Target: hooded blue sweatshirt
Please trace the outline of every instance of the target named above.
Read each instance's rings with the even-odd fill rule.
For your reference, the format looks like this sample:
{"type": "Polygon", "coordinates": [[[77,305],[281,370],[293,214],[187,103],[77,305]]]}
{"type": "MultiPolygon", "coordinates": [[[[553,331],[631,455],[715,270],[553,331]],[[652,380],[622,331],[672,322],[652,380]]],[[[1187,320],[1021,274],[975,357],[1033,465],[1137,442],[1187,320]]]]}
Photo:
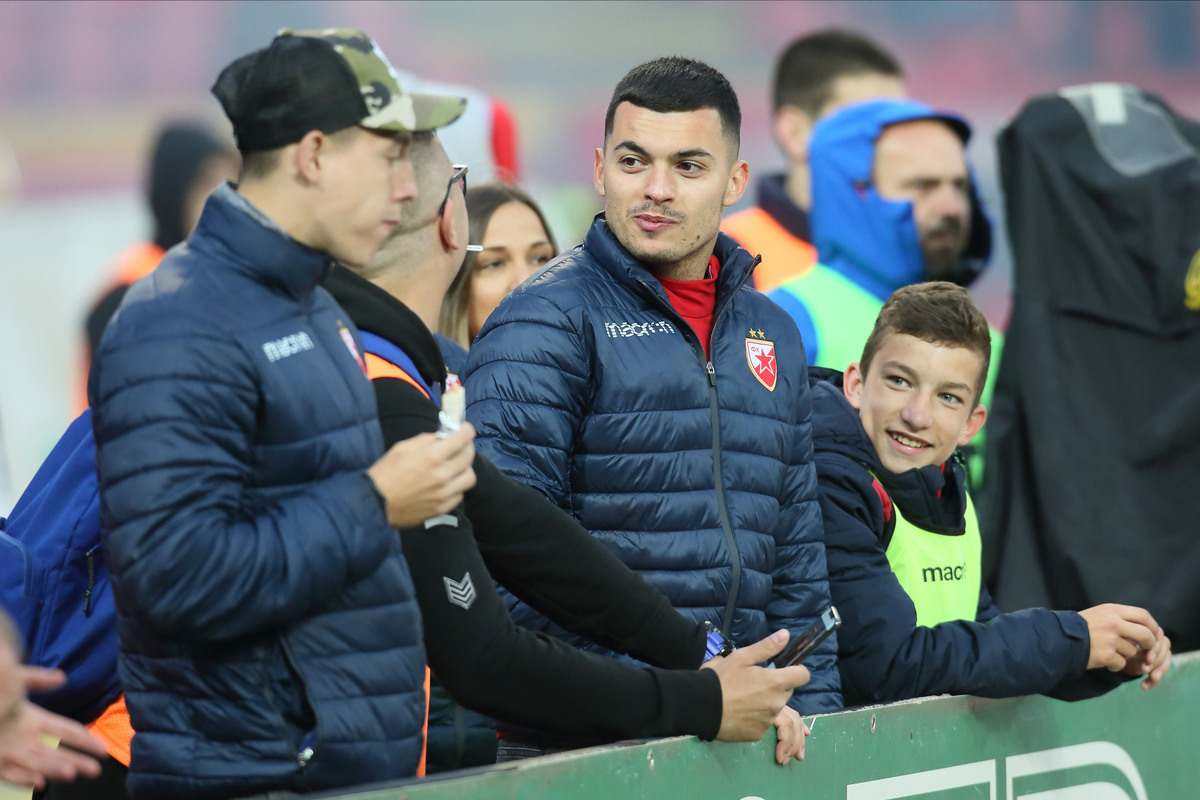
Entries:
{"type": "MultiPolygon", "coordinates": [[[[967,144],[971,131],[965,120],[914,101],[888,99],[852,105],[818,122],[810,144],[813,207],[809,218],[820,261],[884,301],[897,288],[927,279],[911,201],[882,199],[873,186],[874,151],[878,138],[889,125],[931,118],[945,122],[967,144]]],[[[968,264],[952,280],[965,285],[975,278],[984,265],[990,250],[990,227],[981,210],[972,184],[972,236],[964,257],[968,264]]]]}

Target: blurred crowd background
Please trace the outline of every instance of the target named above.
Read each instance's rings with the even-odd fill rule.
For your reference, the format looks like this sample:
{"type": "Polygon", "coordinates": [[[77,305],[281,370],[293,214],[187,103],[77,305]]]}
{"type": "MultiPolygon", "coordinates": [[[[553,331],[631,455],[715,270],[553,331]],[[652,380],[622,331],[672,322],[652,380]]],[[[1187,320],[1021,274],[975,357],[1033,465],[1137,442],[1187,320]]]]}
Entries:
{"type": "MultiPolygon", "coordinates": [[[[0,10],[0,516],[8,509],[71,418],[82,356],[84,311],[112,278],[112,261],[123,248],[150,233],[142,189],[151,139],[164,120],[201,118],[226,135],[229,129],[208,90],[219,70],[236,56],[267,44],[279,28],[356,27],[369,31],[398,68],[430,80],[470,85],[509,104],[517,123],[519,181],[543,205],[561,247],[575,245],[601,204],[591,188],[592,150],[602,142],[604,111],[614,84],[630,67],[659,55],[679,54],[704,60],[729,76],[743,107],[742,153],[754,176],[784,167],[769,132],[771,71],[777,54],[796,35],[831,25],[857,29],[877,39],[900,58],[914,98],[964,114],[976,128],[970,151],[992,219],[1004,228],[995,172],[994,134],[1031,96],[1078,83],[1119,80],[1156,92],[1186,116],[1200,117],[1200,2],[969,1],[773,2],[4,2],[0,10]]],[[[991,268],[972,290],[992,321],[1003,328],[1009,309],[1010,269],[1003,235],[991,268]]]]}

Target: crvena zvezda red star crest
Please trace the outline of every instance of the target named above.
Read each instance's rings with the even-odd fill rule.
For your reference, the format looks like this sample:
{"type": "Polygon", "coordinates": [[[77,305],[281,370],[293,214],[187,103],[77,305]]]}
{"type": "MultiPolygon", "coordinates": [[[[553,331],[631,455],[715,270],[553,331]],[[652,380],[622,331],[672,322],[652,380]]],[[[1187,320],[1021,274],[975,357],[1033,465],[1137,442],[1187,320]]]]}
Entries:
{"type": "Polygon", "coordinates": [[[773,391],[777,381],[777,367],[774,342],[746,338],[746,345],[747,360],[750,368],[757,379],[769,390],[773,391]]]}

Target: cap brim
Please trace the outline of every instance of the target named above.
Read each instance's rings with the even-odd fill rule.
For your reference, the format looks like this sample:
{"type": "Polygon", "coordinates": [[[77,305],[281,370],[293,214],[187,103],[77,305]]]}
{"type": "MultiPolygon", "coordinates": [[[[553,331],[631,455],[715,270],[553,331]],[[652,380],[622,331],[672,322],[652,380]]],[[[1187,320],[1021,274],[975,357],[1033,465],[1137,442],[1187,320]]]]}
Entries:
{"type": "Polygon", "coordinates": [[[395,132],[416,132],[433,130],[445,126],[458,119],[465,110],[467,102],[465,98],[446,95],[435,95],[411,93],[407,93],[395,98],[384,108],[362,120],[359,124],[370,129],[395,132]]]}

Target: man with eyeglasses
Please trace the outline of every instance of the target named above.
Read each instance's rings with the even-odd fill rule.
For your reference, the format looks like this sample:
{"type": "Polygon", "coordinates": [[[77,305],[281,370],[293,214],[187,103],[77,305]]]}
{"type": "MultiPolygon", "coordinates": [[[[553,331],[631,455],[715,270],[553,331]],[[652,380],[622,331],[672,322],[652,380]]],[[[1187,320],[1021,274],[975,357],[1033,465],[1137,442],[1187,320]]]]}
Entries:
{"type": "MultiPolygon", "coordinates": [[[[435,677],[466,707],[508,722],[593,741],[689,734],[726,740],[758,740],[807,671],[770,672],[754,665],[769,655],[771,643],[752,645],[697,671],[709,645],[706,628],[677,614],[666,599],[625,566],[571,518],[532,489],[505,476],[479,456],[473,464],[479,481],[453,514],[400,533],[423,617],[428,658],[435,677]],[[641,669],[590,654],[514,626],[492,583],[491,574],[570,630],[668,669],[641,669]]],[[[451,164],[436,136],[418,133],[410,149],[419,195],[403,204],[401,220],[369,266],[333,269],[325,285],[361,330],[373,359],[369,360],[385,444],[439,429],[438,403],[446,394],[447,374],[432,332],[444,295],[465,257],[468,227],[464,196],[467,167],[451,164]]],[[[494,730],[468,755],[439,745],[438,731],[430,729],[430,771],[493,761],[496,747],[494,730]]],[[[796,742],[780,745],[790,759],[796,742]]]]}
{"type": "Polygon", "coordinates": [[[231,122],[243,160],[240,184],[221,186],[210,196],[193,235],[129,290],[99,345],[89,380],[100,490],[102,531],[118,613],[120,672],[134,734],[128,788],[133,797],[215,800],[269,792],[307,793],[414,775],[423,749],[425,654],[413,585],[395,528],[417,525],[453,509],[474,481],[470,427],[441,439],[426,433],[385,450],[359,337],[345,312],[320,285],[335,262],[366,266],[390,230],[402,222],[401,203],[416,192],[407,150],[413,134],[451,123],[462,111],[464,100],[405,93],[377,45],[360,30],[328,29],[278,35],[268,47],[234,60],[212,88],[231,122]]]}

